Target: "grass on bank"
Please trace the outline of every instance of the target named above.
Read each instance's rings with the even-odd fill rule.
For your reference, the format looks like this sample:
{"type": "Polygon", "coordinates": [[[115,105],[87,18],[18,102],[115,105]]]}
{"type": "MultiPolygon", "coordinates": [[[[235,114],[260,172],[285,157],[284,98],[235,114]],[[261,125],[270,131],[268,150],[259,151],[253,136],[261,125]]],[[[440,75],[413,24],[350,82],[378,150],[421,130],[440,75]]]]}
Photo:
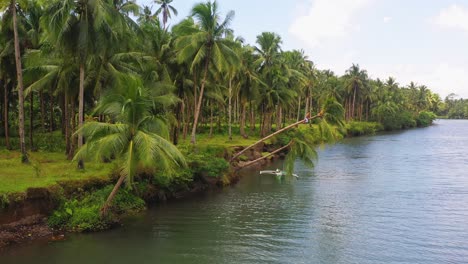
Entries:
{"type": "Polygon", "coordinates": [[[49,152],[29,152],[30,160],[30,164],[21,164],[20,151],[11,151],[3,149],[0,152],[0,194],[18,192],[24,192],[27,188],[34,187],[46,187],[54,184],[59,181],[68,180],[79,180],[94,177],[102,178],[109,176],[114,166],[112,163],[106,163],[88,162],[85,164],[86,168],[84,171],[77,170],[77,166],[75,162],[68,161],[63,153],[49,152]]]}
{"type": "MultiPolygon", "coordinates": [[[[87,179],[93,177],[104,178],[109,176],[115,167],[113,163],[86,162],[84,171],[77,170],[76,163],[68,160],[62,151],[58,152],[45,151],[29,152],[31,164],[22,164],[20,160],[20,155],[19,151],[9,151],[5,149],[0,149],[0,194],[18,192],[24,192],[27,188],[34,187],[47,187],[64,180],[78,180],[87,179]]],[[[233,127],[233,139],[229,140],[227,133],[218,133],[210,137],[207,131],[197,134],[197,151],[194,152],[190,143],[190,134],[185,140],[181,138],[178,146],[186,156],[191,166],[191,173],[204,173],[210,176],[215,176],[226,167],[225,163],[221,162],[224,150],[239,146],[247,146],[252,144],[260,139],[258,126],[255,134],[251,135],[246,139],[239,135],[238,127],[233,127]],[[213,157],[208,163],[207,156],[213,157]]],[[[369,134],[373,134],[383,129],[379,124],[367,122],[350,122],[347,126],[347,134],[354,136],[369,134]]],[[[282,134],[266,142],[271,143],[278,141],[283,144],[287,144],[289,139],[287,134],[282,134]]],[[[319,137],[316,125],[312,125],[315,137],[319,137]]],[[[55,141],[59,142],[61,135],[54,135],[55,141]]],[[[301,129],[309,129],[309,125],[300,125],[301,129]]],[[[54,149],[59,147],[60,143],[54,143],[54,149]]]]}

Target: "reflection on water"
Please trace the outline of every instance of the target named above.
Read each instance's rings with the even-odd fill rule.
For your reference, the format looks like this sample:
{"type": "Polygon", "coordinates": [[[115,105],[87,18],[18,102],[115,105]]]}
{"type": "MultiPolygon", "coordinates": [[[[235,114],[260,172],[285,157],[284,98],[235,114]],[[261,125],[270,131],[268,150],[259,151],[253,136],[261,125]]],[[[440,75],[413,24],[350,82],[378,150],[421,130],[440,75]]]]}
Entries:
{"type": "MultiPolygon", "coordinates": [[[[370,137],[348,139],[338,144],[319,150],[319,157],[315,169],[309,169],[297,164],[299,179],[278,181],[273,175],[258,175],[258,171],[247,171],[238,185],[218,192],[206,194],[191,200],[173,202],[156,207],[144,214],[127,220],[123,228],[102,233],[74,235],[66,241],[44,244],[37,243],[4,252],[0,263],[106,263],[169,263],[463,263],[468,261],[468,152],[468,121],[439,121],[432,127],[370,137]]],[[[275,170],[278,164],[270,168],[275,170]]]]}

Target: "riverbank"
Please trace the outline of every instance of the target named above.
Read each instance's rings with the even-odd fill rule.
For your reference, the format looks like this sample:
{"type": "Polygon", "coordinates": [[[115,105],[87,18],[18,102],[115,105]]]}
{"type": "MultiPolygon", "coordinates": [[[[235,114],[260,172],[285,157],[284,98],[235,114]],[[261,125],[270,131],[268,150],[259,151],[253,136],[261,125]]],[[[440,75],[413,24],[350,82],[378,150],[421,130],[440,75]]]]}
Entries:
{"type": "MultiPolygon", "coordinates": [[[[280,140],[275,140],[260,144],[231,164],[228,163],[233,153],[237,152],[257,139],[244,140],[240,138],[229,141],[216,137],[200,144],[196,152],[188,145],[180,145],[189,162],[189,170],[180,171],[176,177],[164,182],[149,175],[142,175],[140,180],[143,184],[136,186],[136,194],[124,191],[122,199],[116,199],[116,205],[113,209],[114,213],[109,219],[99,219],[98,215],[100,207],[110,191],[110,187],[117,179],[117,173],[111,164],[106,167],[111,169],[107,176],[97,177],[91,177],[79,180],[59,180],[54,184],[33,188],[27,188],[25,192],[0,193],[0,247],[42,238],[55,239],[62,236],[65,231],[85,232],[107,229],[118,224],[120,218],[130,213],[143,210],[146,204],[155,203],[168,200],[187,198],[194,194],[211,190],[234,184],[239,180],[239,174],[235,172],[238,167],[248,162],[269,154],[281,144],[280,140]]],[[[376,123],[352,122],[347,125],[345,130],[341,131],[341,136],[354,136],[375,134],[384,128],[376,123]]],[[[255,165],[260,166],[285,156],[286,152],[282,151],[255,165]]],[[[40,164],[46,164],[52,162],[48,160],[40,164]]]]}
{"type": "MultiPolygon", "coordinates": [[[[141,175],[140,180],[143,184],[135,185],[138,196],[121,191],[127,195],[123,200],[116,199],[116,203],[123,202],[123,206],[114,207],[112,218],[101,221],[95,217],[101,204],[101,200],[108,195],[109,187],[116,181],[118,172],[113,164],[105,164],[100,175],[92,176],[88,173],[94,171],[96,165],[92,163],[87,163],[86,173],[76,173],[75,165],[49,153],[33,153],[34,160],[41,169],[40,175],[35,175],[33,165],[18,165],[27,167],[30,171],[22,170],[22,174],[13,175],[7,179],[8,171],[12,171],[13,164],[19,153],[12,151],[3,151],[1,162],[11,165],[0,168],[1,181],[10,183],[2,185],[0,195],[0,247],[41,239],[56,239],[68,231],[94,231],[115,226],[120,218],[133,212],[144,210],[145,205],[175,199],[182,199],[198,193],[215,189],[236,183],[240,177],[235,172],[235,168],[228,163],[232,153],[255,141],[256,139],[243,140],[239,138],[229,142],[216,137],[208,141],[202,137],[202,142],[195,153],[187,144],[179,146],[185,154],[189,163],[189,170],[179,171],[177,176],[169,179],[156,181],[151,175],[141,175]],[[101,192],[98,200],[84,206],[78,203],[101,192]],[[94,214],[89,214],[88,209],[92,209],[94,214]],[[64,222],[69,220],[71,226],[64,222]],[[27,187],[28,181],[32,186],[27,187]],[[69,172],[63,176],[68,168],[69,172]]],[[[260,144],[241,157],[241,162],[257,159],[272,149],[274,144],[260,144]]],[[[284,155],[284,153],[278,153],[260,165],[284,155]]]]}

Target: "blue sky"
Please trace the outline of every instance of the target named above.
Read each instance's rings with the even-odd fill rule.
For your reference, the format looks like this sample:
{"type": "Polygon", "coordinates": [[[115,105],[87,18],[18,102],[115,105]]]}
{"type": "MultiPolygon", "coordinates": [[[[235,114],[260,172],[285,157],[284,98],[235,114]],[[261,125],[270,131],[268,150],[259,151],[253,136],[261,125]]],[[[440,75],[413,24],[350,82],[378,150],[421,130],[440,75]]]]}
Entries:
{"type": "MultiPolygon", "coordinates": [[[[255,44],[256,36],[264,31],[272,31],[277,33],[283,38],[283,49],[303,49],[320,69],[330,69],[340,75],[355,62],[367,70],[370,76],[384,79],[390,76],[395,77],[401,85],[406,85],[411,81],[426,85],[432,90],[444,97],[451,92],[468,99],[468,0],[354,0],[291,0],[287,1],[271,0],[217,0],[223,14],[230,10],[234,10],[236,15],[231,25],[237,35],[241,35],[251,44],[255,44]]],[[[174,0],[173,5],[179,12],[179,16],[169,23],[174,24],[187,16],[192,6],[201,1],[193,0],[174,0]]],[[[151,0],[136,0],[141,5],[153,5],[151,0]]]]}

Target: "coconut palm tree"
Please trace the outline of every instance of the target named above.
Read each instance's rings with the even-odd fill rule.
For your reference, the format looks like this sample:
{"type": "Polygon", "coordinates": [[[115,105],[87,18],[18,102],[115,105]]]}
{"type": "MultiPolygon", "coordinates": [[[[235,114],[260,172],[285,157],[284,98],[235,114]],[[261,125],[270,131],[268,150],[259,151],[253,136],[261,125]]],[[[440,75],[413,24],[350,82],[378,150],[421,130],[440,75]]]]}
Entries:
{"type": "Polygon", "coordinates": [[[166,29],[166,24],[168,20],[168,18],[171,18],[171,11],[176,17],[178,14],[177,10],[170,4],[174,1],[172,0],[155,0],[154,2],[160,6],[156,12],[155,13],[156,17],[157,16],[160,14],[162,14],[162,16],[163,28],[166,29]]]}
{"type": "MultiPolygon", "coordinates": [[[[112,29],[112,26],[109,25],[113,18],[112,14],[109,10],[116,10],[105,0],[97,0],[93,1],[87,0],[64,0],[62,1],[57,1],[50,5],[48,12],[50,15],[45,18],[45,22],[49,25],[49,36],[55,45],[67,53],[74,54],[78,60],[79,68],[79,87],[78,100],[79,104],[78,111],[78,125],[81,127],[84,121],[84,106],[85,74],[88,55],[93,53],[101,42],[97,40],[103,39],[100,35],[103,29],[112,29]]],[[[83,135],[78,132],[78,149],[83,145],[83,135]]],[[[78,168],[83,169],[84,165],[83,160],[78,160],[78,168]]]]}
{"type": "Polygon", "coordinates": [[[23,79],[20,44],[18,29],[18,23],[17,12],[18,6],[16,0],[0,0],[0,11],[4,11],[6,8],[12,15],[12,20],[14,36],[14,46],[15,56],[16,72],[18,93],[19,103],[19,113],[18,111],[19,118],[19,134],[21,155],[21,159],[23,163],[29,163],[28,155],[26,149],[25,137],[24,118],[24,90],[23,79]]]}
{"type": "Polygon", "coordinates": [[[226,71],[230,65],[238,63],[239,59],[231,47],[231,42],[225,38],[226,34],[232,32],[229,25],[235,15],[233,11],[228,12],[224,20],[221,19],[216,1],[210,2],[197,4],[192,8],[191,15],[195,20],[196,26],[188,20],[182,22],[179,28],[179,32],[180,36],[176,42],[176,48],[178,51],[177,58],[180,63],[189,62],[190,70],[192,73],[202,64],[202,75],[199,94],[196,103],[190,143],[195,144],[196,140],[195,136],[206,85],[209,76],[210,66],[214,66],[214,71],[219,72],[226,71]]]}
{"type": "Polygon", "coordinates": [[[347,107],[347,120],[355,118],[356,100],[362,101],[361,97],[363,90],[368,84],[368,76],[366,70],[361,70],[358,64],[353,64],[346,72],[344,77],[346,81],[345,82],[345,87],[348,95],[347,100],[345,104],[347,107]]]}
{"type": "Polygon", "coordinates": [[[184,158],[177,148],[168,141],[169,132],[166,121],[160,117],[154,108],[155,104],[166,104],[171,96],[152,94],[151,90],[144,87],[140,78],[127,74],[121,74],[118,81],[114,85],[102,98],[94,112],[108,116],[114,123],[88,122],[76,132],[83,133],[87,138],[87,143],[77,152],[75,159],[93,158],[99,160],[106,158],[116,157],[120,164],[120,177],[102,208],[101,213],[105,215],[113,199],[123,182],[127,179],[127,186],[131,188],[133,180],[139,169],[147,171],[158,171],[170,175],[175,168],[186,165],[184,158]]]}

